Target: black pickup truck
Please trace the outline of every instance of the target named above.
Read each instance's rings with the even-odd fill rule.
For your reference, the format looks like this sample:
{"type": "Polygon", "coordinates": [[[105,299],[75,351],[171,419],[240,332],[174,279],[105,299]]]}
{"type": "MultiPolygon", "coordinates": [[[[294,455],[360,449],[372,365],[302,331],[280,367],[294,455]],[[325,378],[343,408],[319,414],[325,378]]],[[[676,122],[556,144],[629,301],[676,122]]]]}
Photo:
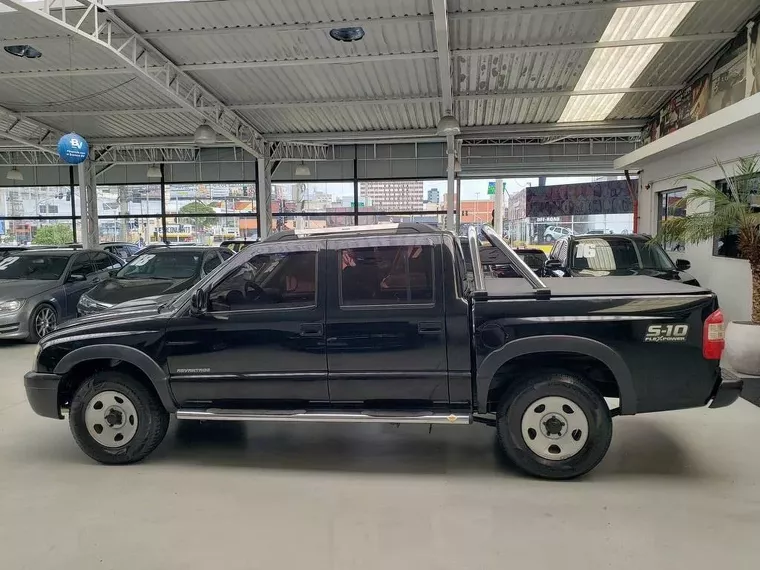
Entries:
{"type": "Polygon", "coordinates": [[[490,227],[483,230],[490,243],[510,259],[523,279],[489,279],[483,275],[476,234],[472,230],[469,265],[455,235],[425,225],[403,225],[280,233],[247,248],[180,297],[137,300],[66,325],[43,340],[25,382],[29,402],[38,415],[62,419],[66,413],[77,444],[95,460],[110,464],[137,462],[152,452],[164,438],[171,413],[181,420],[414,423],[464,425],[480,422],[495,426],[506,455],[524,471],[544,478],[565,479],[586,473],[602,460],[611,441],[613,416],[733,403],[741,391],[741,382],[721,380],[722,320],[715,295],[707,290],[646,277],[541,280],[490,227]]]}

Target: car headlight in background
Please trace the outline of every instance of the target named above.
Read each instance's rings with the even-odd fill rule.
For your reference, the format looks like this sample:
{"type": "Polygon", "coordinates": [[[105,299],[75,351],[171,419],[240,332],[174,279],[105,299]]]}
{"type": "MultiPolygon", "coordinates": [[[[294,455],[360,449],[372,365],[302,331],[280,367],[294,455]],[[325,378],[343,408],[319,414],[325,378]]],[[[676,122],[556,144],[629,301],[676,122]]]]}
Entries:
{"type": "Polygon", "coordinates": [[[0,301],[0,313],[13,312],[18,311],[24,304],[25,300],[9,300],[7,301],[0,301]]]}
{"type": "Polygon", "coordinates": [[[78,309],[83,309],[89,311],[97,311],[101,310],[106,309],[112,306],[112,305],[100,302],[95,300],[85,294],[80,297],[78,305],[78,309]]]}

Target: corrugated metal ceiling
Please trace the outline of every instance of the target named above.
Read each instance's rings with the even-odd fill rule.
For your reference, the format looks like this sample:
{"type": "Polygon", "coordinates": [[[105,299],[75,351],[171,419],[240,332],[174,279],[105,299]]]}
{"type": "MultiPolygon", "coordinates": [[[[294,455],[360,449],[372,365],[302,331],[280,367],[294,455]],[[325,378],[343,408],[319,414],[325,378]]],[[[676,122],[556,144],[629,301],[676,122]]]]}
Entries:
{"type": "MultiPolygon", "coordinates": [[[[117,13],[140,32],[150,34],[150,41],[176,64],[244,63],[234,69],[202,69],[189,74],[227,104],[255,104],[370,99],[374,100],[439,96],[438,61],[433,57],[357,62],[336,59],[340,57],[435,52],[435,33],[429,0],[258,0],[215,0],[143,5],[117,8],[117,13]],[[367,34],[362,42],[348,45],[331,40],[321,22],[347,22],[372,18],[378,21],[364,23],[367,34]],[[245,67],[246,62],[336,58],[316,65],[245,67]]],[[[488,50],[526,46],[553,46],[547,49],[457,53],[452,64],[454,95],[509,93],[515,91],[538,91],[537,96],[455,101],[455,112],[463,126],[557,122],[569,97],[551,93],[574,89],[594,49],[572,48],[572,44],[598,42],[620,2],[594,0],[571,6],[552,0],[449,0],[451,50],[488,50]],[[499,12],[477,16],[483,10],[499,12]]],[[[23,13],[0,14],[0,35],[4,38],[34,38],[45,54],[39,61],[0,56],[0,104],[15,110],[100,110],[177,107],[172,101],[141,79],[122,84],[131,75],[89,74],[38,77],[32,72],[68,68],[105,69],[124,64],[105,50],[85,40],[70,43],[55,26],[23,13]],[[29,70],[30,77],[17,77],[17,72],[29,70]]],[[[264,107],[239,112],[262,133],[291,133],[434,128],[442,108],[437,101],[422,102],[264,107]]],[[[78,117],[81,132],[94,138],[191,134],[198,122],[188,113],[159,113],[154,114],[78,117]]],[[[723,40],[665,44],[634,84],[634,88],[678,84],[688,79],[723,45],[723,40]]],[[[675,35],[705,34],[739,30],[746,20],[760,9],[760,0],[701,0],[677,29],[675,35]]],[[[644,118],[655,112],[669,94],[661,91],[625,94],[610,118],[644,118]]],[[[68,130],[71,119],[45,117],[39,121],[68,130]]]]}

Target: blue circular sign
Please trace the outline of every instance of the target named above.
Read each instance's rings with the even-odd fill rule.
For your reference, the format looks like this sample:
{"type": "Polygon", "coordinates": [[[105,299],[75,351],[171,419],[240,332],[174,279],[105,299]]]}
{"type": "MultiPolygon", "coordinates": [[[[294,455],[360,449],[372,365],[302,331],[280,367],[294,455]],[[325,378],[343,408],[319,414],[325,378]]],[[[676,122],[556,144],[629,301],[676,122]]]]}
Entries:
{"type": "Polygon", "coordinates": [[[67,163],[72,164],[78,164],[87,159],[89,150],[88,144],[84,138],[75,133],[70,133],[61,137],[57,146],[58,153],[61,159],[67,163]]]}

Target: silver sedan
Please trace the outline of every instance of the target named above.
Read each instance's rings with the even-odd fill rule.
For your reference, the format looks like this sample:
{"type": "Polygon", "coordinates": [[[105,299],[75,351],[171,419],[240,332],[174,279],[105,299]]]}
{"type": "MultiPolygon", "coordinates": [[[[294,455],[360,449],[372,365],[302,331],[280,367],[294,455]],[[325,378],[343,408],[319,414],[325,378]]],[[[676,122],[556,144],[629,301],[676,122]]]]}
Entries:
{"type": "Polygon", "coordinates": [[[117,270],[124,264],[118,258],[104,251],[54,249],[56,250],[29,251],[16,253],[0,260],[0,339],[25,339],[31,342],[36,342],[54,330],[58,323],[76,316],[78,302],[81,295],[104,279],[108,278],[111,271],[117,270]]]}

